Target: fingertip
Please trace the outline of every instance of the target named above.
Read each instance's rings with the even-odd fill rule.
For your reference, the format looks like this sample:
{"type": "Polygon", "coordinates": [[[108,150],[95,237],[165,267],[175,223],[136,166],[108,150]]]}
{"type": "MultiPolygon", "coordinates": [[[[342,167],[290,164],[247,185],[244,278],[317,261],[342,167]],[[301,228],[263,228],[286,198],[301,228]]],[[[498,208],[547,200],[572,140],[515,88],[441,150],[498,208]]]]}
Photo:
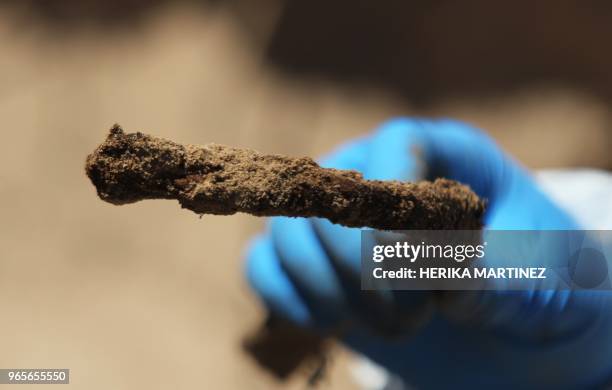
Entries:
{"type": "Polygon", "coordinates": [[[270,221],[271,239],[282,266],[290,278],[292,278],[304,295],[308,293],[308,297],[317,307],[324,306],[336,308],[343,307],[343,296],[341,288],[325,252],[312,227],[309,219],[299,218],[275,217],[270,221]]]}
{"type": "Polygon", "coordinates": [[[308,309],[282,268],[273,248],[271,240],[267,237],[262,236],[258,236],[251,241],[246,257],[245,272],[248,282],[252,289],[258,294],[265,304],[272,312],[290,320],[300,325],[308,325],[311,321],[311,317],[308,309]]]}
{"type": "Polygon", "coordinates": [[[496,200],[496,195],[503,190],[503,181],[508,179],[508,175],[513,175],[515,171],[505,155],[492,138],[483,131],[467,123],[447,118],[424,122],[424,146],[425,154],[424,159],[428,167],[428,173],[429,179],[444,177],[455,180],[467,185],[480,196],[489,200],[492,207],[496,200]]]}
{"type": "Polygon", "coordinates": [[[349,228],[335,224],[326,219],[318,218],[312,218],[311,220],[317,236],[321,241],[325,250],[332,258],[332,260],[338,263],[342,266],[344,270],[350,270],[356,274],[360,272],[361,262],[361,230],[356,228],[349,228]]]}
{"type": "Polygon", "coordinates": [[[420,157],[419,150],[423,148],[423,126],[421,120],[406,118],[396,118],[386,122],[379,127],[372,138],[367,166],[364,175],[367,179],[413,181],[423,178],[425,171],[425,165],[420,157]]]}

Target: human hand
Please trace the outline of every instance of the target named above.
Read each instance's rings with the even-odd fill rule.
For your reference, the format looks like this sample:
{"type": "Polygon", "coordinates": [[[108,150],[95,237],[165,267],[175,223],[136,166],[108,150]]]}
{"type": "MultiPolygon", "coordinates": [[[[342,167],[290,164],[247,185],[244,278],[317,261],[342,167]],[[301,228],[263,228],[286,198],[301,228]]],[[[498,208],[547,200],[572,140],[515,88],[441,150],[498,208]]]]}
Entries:
{"type": "MultiPolygon", "coordinates": [[[[612,373],[612,329],[610,317],[610,297],[604,292],[597,293],[545,290],[539,291],[498,291],[452,292],[449,306],[440,309],[430,291],[401,291],[369,292],[360,290],[360,230],[340,227],[322,219],[271,218],[269,232],[254,241],[248,256],[247,275],[251,284],[272,312],[305,326],[312,326],[323,332],[345,327],[342,339],[349,346],[404,378],[407,383],[423,388],[456,387],[568,388],[599,384],[612,373]],[[579,362],[571,360],[576,355],[582,356],[579,362]]],[[[527,172],[503,152],[484,134],[460,122],[400,119],[387,122],[375,134],[347,144],[322,162],[324,166],[361,171],[367,179],[394,180],[417,180],[422,178],[446,177],[467,184],[479,195],[489,201],[484,223],[490,229],[535,230],[576,229],[574,221],[539,190],[527,172]]]]}

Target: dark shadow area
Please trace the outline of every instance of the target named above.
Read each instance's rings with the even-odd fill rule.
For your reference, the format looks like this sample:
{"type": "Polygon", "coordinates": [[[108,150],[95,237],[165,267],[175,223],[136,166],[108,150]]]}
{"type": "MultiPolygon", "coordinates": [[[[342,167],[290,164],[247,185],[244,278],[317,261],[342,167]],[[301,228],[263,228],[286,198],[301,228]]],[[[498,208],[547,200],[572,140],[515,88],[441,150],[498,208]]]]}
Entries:
{"type": "Polygon", "coordinates": [[[5,4],[18,5],[28,16],[35,17],[40,22],[46,23],[53,27],[74,28],[84,24],[110,28],[125,26],[145,20],[151,13],[163,5],[178,2],[208,5],[221,2],[217,0],[111,0],[104,1],[97,0],[0,0],[0,5],[5,4]]]}
{"type": "Polygon", "coordinates": [[[191,6],[195,10],[202,9],[208,12],[212,9],[217,9],[222,7],[233,15],[240,25],[253,47],[260,49],[265,46],[268,33],[274,25],[274,17],[283,0],[261,0],[256,3],[246,0],[52,0],[0,0],[0,5],[10,5],[18,8],[21,12],[24,24],[41,24],[52,30],[73,33],[83,27],[113,31],[121,31],[136,28],[147,22],[151,16],[165,7],[184,4],[191,6]]]}
{"type": "Polygon", "coordinates": [[[609,48],[609,39],[612,35],[612,3],[601,0],[558,0],[497,2],[485,0],[468,0],[459,2],[450,0],[391,0],[383,2],[364,0],[328,0],[288,1],[267,51],[267,58],[280,68],[293,74],[322,76],[336,80],[384,85],[400,93],[415,103],[427,103],[438,98],[476,94],[505,93],[511,88],[520,88],[530,84],[559,83],[586,89],[609,98],[612,94],[612,52],[609,48]]]}
{"type": "Polygon", "coordinates": [[[379,85],[398,93],[416,104],[426,104],[445,97],[500,94],[534,84],[560,84],[580,88],[607,98],[612,97],[612,54],[608,41],[612,34],[612,3],[604,0],[557,0],[498,2],[483,0],[425,0],[372,2],[368,0],[279,0],[284,6],[272,36],[262,42],[260,30],[268,30],[274,19],[263,15],[279,5],[278,1],[261,1],[256,4],[243,0],[53,0],[0,0],[0,4],[19,4],[27,13],[58,28],[70,28],[84,24],[108,28],[137,25],[160,6],[180,2],[205,6],[221,5],[232,11],[254,46],[266,45],[265,56],[269,63],[293,76],[316,76],[342,82],[379,85]]]}

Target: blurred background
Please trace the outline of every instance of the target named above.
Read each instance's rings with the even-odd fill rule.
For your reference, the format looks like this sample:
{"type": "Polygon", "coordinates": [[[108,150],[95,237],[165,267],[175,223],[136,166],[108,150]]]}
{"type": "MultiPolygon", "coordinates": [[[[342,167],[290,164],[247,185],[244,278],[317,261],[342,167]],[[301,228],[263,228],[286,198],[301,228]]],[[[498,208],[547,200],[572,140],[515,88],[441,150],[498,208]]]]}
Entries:
{"type": "MultiPolygon", "coordinates": [[[[496,2],[481,0],[298,1],[30,0],[0,0],[0,118],[3,138],[0,147],[0,306],[2,310],[0,368],[70,368],[72,387],[87,389],[245,388],[303,388],[303,377],[282,386],[257,368],[241,349],[241,340],[265,315],[242,278],[242,253],[249,238],[264,226],[263,220],[245,216],[199,218],[171,202],[151,201],[118,208],[99,201],[83,170],[85,156],[101,142],[115,121],[129,131],[142,131],[188,143],[214,142],[257,149],[263,152],[319,156],[348,138],[364,134],[389,117],[403,115],[456,117],[485,129],[529,168],[584,167],[612,169],[612,50],[612,3],[601,0],[560,0],[496,2]]],[[[338,348],[322,387],[349,390],[356,387],[350,372],[352,355],[338,348]]]]}

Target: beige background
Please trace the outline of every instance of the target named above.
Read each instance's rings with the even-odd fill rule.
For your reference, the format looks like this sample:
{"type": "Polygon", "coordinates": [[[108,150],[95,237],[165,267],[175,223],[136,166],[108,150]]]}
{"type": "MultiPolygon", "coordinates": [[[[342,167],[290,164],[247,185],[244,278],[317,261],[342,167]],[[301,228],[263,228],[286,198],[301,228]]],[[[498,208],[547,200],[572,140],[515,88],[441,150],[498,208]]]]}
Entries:
{"type": "MultiPolygon", "coordinates": [[[[0,120],[2,124],[0,150],[0,346],[0,367],[70,367],[73,389],[272,388],[276,383],[257,369],[240,351],[240,338],[260,320],[264,314],[242,278],[242,256],[247,239],[262,228],[263,220],[245,216],[199,218],[171,202],[153,201],[118,208],[99,201],[83,172],[84,157],[101,141],[114,121],[131,131],[139,130],[189,143],[217,142],[294,155],[320,155],[345,139],[365,133],[390,116],[415,114],[459,117],[491,131],[501,144],[531,167],[609,165],[609,131],[612,121],[604,100],[560,85],[529,88],[497,98],[444,99],[418,110],[394,94],[372,86],[337,85],[316,78],[295,79],[276,72],[266,65],[256,42],[264,40],[276,14],[274,10],[258,19],[258,36],[245,37],[245,29],[228,9],[186,5],[167,5],[151,13],[134,28],[86,25],[66,30],[36,18],[14,5],[0,5],[0,120]]],[[[347,352],[339,352],[323,388],[354,388],[349,373],[347,352]]],[[[303,388],[303,380],[294,380],[289,387],[303,388]]]]}

